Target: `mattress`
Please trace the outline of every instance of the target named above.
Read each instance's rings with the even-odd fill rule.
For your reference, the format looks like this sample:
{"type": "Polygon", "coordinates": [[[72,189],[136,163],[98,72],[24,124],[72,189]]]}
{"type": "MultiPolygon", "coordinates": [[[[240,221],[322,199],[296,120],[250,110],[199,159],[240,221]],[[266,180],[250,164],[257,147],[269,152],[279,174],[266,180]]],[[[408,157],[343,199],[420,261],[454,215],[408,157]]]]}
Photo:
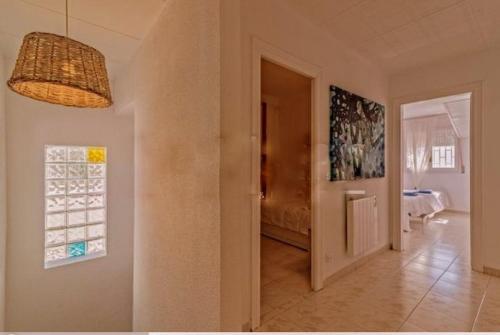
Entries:
{"type": "MultiPolygon", "coordinates": [[[[433,191],[429,194],[419,193],[415,196],[404,196],[404,208],[405,212],[414,217],[435,213],[443,210],[449,206],[449,201],[446,193],[438,191],[433,191]]],[[[403,192],[412,192],[406,190],[403,192]]]]}
{"type": "Polygon", "coordinates": [[[261,214],[262,222],[268,224],[288,229],[305,235],[309,235],[310,223],[311,220],[310,215],[310,209],[307,203],[299,201],[295,201],[283,203],[270,203],[263,201],[261,209],[261,214]]]}

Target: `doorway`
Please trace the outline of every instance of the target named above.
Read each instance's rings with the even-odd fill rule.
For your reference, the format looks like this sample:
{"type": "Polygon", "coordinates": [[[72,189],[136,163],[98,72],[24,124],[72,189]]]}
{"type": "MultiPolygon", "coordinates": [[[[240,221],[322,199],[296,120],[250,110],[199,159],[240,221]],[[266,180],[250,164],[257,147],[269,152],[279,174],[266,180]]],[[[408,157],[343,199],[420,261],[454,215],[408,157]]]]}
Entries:
{"type": "Polygon", "coordinates": [[[311,224],[310,243],[310,276],[312,289],[316,291],[323,288],[322,262],[323,258],[322,227],[319,214],[319,203],[320,199],[318,183],[320,177],[318,173],[319,167],[320,129],[323,123],[320,122],[321,108],[321,69],[315,65],[304,61],[260,39],[254,38],[252,42],[252,139],[251,202],[252,213],[251,224],[251,329],[255,329],[260,325],[261,313],[261,186],[261,122],[262,110],[261,87],[261,70],[262,60],[266,60],[310,79],[311,83],[310,132],[311,132],[310,153],[311,166],[310,171],[310,196],[311,200],[310,219],[311,224]]]}
{"type": "Polygon", "coordinates": [[[402,194],[404,187],[404,175],[407,161],[404,152],[403,119],[402,107],[406,104],[446,97],[470,93],[470,122],[469,126],[470,162],[469,182],[470,192],[470,244],[466,246],[470,253],[469,263],[474,271],[484,272],[481,246],[482,216],[482,193],[481,189],[482,181],[481,167],[482,163],[481,137],[482,121],[482,82],[475,82],[454,87],[437,89],[431,92],[421,93],[394,99],[392,106],[396,113],[392,113],[391,124],[396,125],[392,129],[390,136],[393,143],[393,149],[390,154],[391,180],[391,200],[390,204],[392,235],[392,247],[396,250],[405,250],[403,229],[406,213],[404,215],[402,194]]]}
{"type": "Polygon", "coordinates": [[[261,322],[268,320],[298,300],[311,289],[311,114],[311,78],[305,76],[266,60],[261,61],[261,81],[260,184],[261,278],[261,322]]]}
{"type": "Polygon", "coordinates": [[[471,92],[408,103],[401,106],[402,151],[401,174],[403,178],[401,200],[403,248],[408,253],[417,255],[415,262],[425,265],[450,266],[457,258],[470,262],[469,246],[470,242],[470,125],[471,92]],[[423,250],[427,251],[419,254],[423,250]]]}

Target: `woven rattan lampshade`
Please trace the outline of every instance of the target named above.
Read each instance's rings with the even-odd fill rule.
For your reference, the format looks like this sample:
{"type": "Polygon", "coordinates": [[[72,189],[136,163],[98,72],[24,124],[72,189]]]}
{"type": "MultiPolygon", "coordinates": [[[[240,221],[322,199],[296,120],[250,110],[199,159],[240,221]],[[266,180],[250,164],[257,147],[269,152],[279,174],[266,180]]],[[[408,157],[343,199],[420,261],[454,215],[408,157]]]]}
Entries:
{"type": "Polygon", "coordinates": [[[109,107],[112,103],[111,93],[106,69],[104,56],[96,49],[70,38],[50,33],[33,32],[25,36],[11,77],[7,83],[12,90],[22,95],[35,99],[55,104],[78,107],[109,107]]]}

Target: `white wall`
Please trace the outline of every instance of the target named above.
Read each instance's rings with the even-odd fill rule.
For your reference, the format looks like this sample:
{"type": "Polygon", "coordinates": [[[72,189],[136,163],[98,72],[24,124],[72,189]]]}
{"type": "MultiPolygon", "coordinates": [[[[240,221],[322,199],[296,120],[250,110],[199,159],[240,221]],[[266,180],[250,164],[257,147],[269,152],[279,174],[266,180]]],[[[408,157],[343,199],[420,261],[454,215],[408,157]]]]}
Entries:
{"type": "Polygon", "coordinates": [[[182,330],[215,331],[220,329],[220,209],[219,186],[220,112],[220,9],[218,0],[170,0],[144,41],[131,66],[128,82],[134,98],[133,106],[136,120],[135,150],[136,154],[136,198],[134,273],[134,299],[133,328],[137,331],[167,331],[182,330]]]}
{"type": "MultiPolygon", "coordinates": [[[[450,202],[448,208],[453,210],[465,212],[470,212],[470,171],[469,138],[461,138],[460,143],[462,151],[462,159],[465,169],[464,173],[457,171],[429,171],[422,177],[421,188],[428,188],[446,192],[450,202]]],[[[412,188],[411,181],[409,174],[405,172],[404,179],[404,187],[408,189],[412,188]]]]}
{"type": "Polygon", "coordinates": [[[6,80],[4,64],[4,59],[0,50],[0,86],[1,84],[0,91],[0,332],[4,330],[5,304],[5,290],[6,250],[6,157],[5,110],[5,87],[3,84],[6,80]]]}
{"type": "Polygon", "coordinates": [[[230,0],[232,4],[223,4],[223,9],[230,13],[231,18],[223,17],[222,43],[223,47],[223,74],[222,145],[221,181],[222,248],[222,283],[227,278],[239,279],[240,287],[222,287],[223,320],[232,320],[225,325],[232,330],[247,324],[250,318],[251,202],[251,80],[252,37],[257,37],[304,61],[318,66],[322,69],[320,109],[321,126],[319,130],[319,163],[321,167],[319,184],[320,196],[320,219],[324,229],[323,244],[325,253],[322,257],[325,278],[357,260],[347,255],[346,245],[344,189],[364,189],[369,193],[377,195],[380,226],[379,237],[379,247],[389,243],[388,204],[388,177],[354,182],[328,182],[329,102],[328,97],[329,85],[334,84],[383,104],[387,106],[388,80],[378,68],[352,52],[345,46],[289,8],[284,0],[262,0],[244,1],[230,0]],[[224,242],[225,232],[230,232],[225,238],[234,238],[237,243],[224,242]],[[241,77],[229,70],[241,71],[241,77]],[[239,264],[233,268],[225,264],[239,264]],[[240,36],[235,36],[239,30],[240,36]]]}
{"type": "Polygon", "coordinates": [[[498,191],[500,187],[500,157],[498,153],[498,144],[500,140],[500,133],[497,128],[500,123],[500,94],[500,68],[497,63],[500,58],[500,49],[496,48],[485,52],[471,54],[428,65],[393,76],[390,81],[390,95],[394,98],[428,93],[434,90],[447,89],[474,82],[481,82],[483,93],[481,98],[482,106],[482,133],[480,134],[482,141],[482,163],[478,171],[482,173],[482,190],[483,198],[482,207],[483,213],[482,222],[482,241],[481,246],[484,265],[491,268],[500,269],[500,245],[497,240],[500,235],[500,222],[498,218],[498,191]]]}
{"type": "Polygon", "coordinates": [[[132,327],[132,275],[134,202],[133,195],[134,166],[133,135],[134,120],[132,116],[118,116],[111,110],[90,110],[67,108],[40,102],[20,96],[8,90],[6,95],[7,109],[7,161],[8,181],[7,185],[8,205],[6,320],[6,330],[11,331],[130,331],[132,327]],[[44,144],[104,145],[108,151],[108,253],[106,257],[44,270],[44,144]]]}

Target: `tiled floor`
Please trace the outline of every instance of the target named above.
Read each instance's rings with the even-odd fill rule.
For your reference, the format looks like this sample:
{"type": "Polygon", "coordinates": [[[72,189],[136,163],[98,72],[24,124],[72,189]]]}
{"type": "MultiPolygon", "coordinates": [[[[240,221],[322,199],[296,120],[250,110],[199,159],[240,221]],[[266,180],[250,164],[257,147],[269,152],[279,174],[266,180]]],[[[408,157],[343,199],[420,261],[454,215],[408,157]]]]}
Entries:
{"type": "Polygon", "coordinates": [[[308,279],[309,271],[308,254],[295,248],[281,245],[271,239],[262,239],[263,258],[262,263],[262,325],[258,330],[265,331],[470,331],[500,331],[500,279],[471,271],[469,264],[468,216],[448,213],[443,213],[422,230],[421,224],[414,225],[414,230],[406,235],[407,250],[403,252],[388,251],[379,255],[353,272],[341,278],[318,292],[310,292],[308,279]]]}
{"type": "Polygon", "coordinates": [[[261,267],[261,321],[267,321],[301,301],[304,295],[311,291],[310,278],[310,257],[309,252],[263,236],[261,238],[261,252],[262,256],[261,267]]]}

